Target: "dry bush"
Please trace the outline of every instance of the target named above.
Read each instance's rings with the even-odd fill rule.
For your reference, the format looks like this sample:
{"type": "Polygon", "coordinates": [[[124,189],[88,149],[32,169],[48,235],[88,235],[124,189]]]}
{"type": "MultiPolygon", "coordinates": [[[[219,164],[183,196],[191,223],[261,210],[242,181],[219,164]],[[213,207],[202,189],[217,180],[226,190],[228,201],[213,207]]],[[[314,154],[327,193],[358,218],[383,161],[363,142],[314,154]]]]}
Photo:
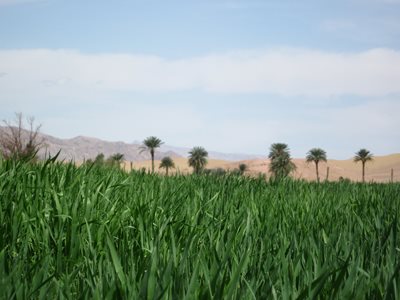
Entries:
{"type": "Polygon", "coordinates": [[[44,139],[40,135],[40,131],[41,125],[35,125],[35,121],[33,117],[26,118],[27,127],[25,127],[24,117],[22,113],[16,113],[15,118],[13,122],[3,120],[4,126],[0,128],[0,150],[3,156],[8,159],[10,158],[19,159],[35,159],[38,152],[44,145],[44,139]]]}

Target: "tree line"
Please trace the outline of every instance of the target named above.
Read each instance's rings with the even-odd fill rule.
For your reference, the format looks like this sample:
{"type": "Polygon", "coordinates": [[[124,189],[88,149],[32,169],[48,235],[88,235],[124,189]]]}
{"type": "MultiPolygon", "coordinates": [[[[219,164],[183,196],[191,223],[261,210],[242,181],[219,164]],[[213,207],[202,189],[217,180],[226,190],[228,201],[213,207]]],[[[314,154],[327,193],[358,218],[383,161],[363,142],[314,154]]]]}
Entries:
{"type": "MultiPolygon", "coordinates": [[[[31,160],[35,160],[39,151],[45,144],[39,133],[41,126],[34,126],[34,118],[27,118],[28,128],[24,127],[24,121],[22,113],[18,113],[14,123],[4,121],[4,129],[0,131],[0,152],[5,159],[31,160]]],[[[273,178],[280,179],[288,177],[292,172],[296,170],[296,166],[292,160],[289,147],[284,143],[275,143],[270,146],[268,157],[270,161],[269,170],[273,178]]],[[[193,174],[200,174],[204,172],[211,172],[205,168],[208,162],[208,153],[202,146],[195,146],[189,152],[188,165],[193,168],[193,174]]],[[[155,169],[155,163],[154,161],[156,149],[161,147],[164,142],[160,139],[154,136],[150,136],[144,140],[140,148],[140,153],[145,152],[149,152],[151,159],[151,172],[154,173],[155,169]]],[[[319,162],[327,162],[327,155],[326,151],[320,148],[313,148],[306,154],[306,163],[315,163],[316,181],[320,182],[319,167],[319,162]]],[[[88,159],[85,163],[98,165],[115,166],[119,167],[124,160],[124,155],[119,152],[107,158],[101,152],[94,160],[88,159]]],[[[359,149],[353,158],[354,162],[361,162],[362,168],[362,181],[365,182],[365,164],[373,159],[373,155],[368,149],[359,149]]],[[[167,176],[170,169],[175,168],[175,164],[172,158],[169,156],[162,158],[159,168],[165,169],[167,176]]],[[[240,174],[244,174],[248,167],[244,164],[240,164],[236,171],[240,174]]],[[[222,173],[223,169],[219,170],[217,168],[216,173],[222,173]]]]}
{"type": "MultiPolygon", "coordinates": [[[[271,145],[268,157],[270,159],[269,170],[273,177],[277,179],[282,179],[289,176],[292,172],[296,170],[296,166],[292,160],[288,145],[284,143],[275,143],[271,145]]],[[[195,146],[189,152],[188,165],[193,168],[193,173],[198,174],[204,172],[208,161],[208,152],[203,147],[195,146]]],[[[326,151],[320,148],[313,148],[306,154],[306,163],[315,163],[316,176],[316,180],[320,182],[319,167],[319,162],[327,162],[327,155],[326,151]]],[[[152,172],[154,172],[154,156],[156,149],[162,146],[163,142],[158,138],[154,136],[150,136],[143,141],[142,152],[147,151],[151,154],[152,172]]],[[[365,166],[367,162],[373,160],[373,155],[368,149],[361,149],[355,153],[354,162],[362,162],[362,181],[365,182],[365,166]]],[[[167,156],[161,160],[160,168],[165,168],[168,176],[168,170],[175,167],[173,160],[167,156]]],[[[238,171],[242,174],[247,170],[247,165],[240,163],[238,171]]]]}

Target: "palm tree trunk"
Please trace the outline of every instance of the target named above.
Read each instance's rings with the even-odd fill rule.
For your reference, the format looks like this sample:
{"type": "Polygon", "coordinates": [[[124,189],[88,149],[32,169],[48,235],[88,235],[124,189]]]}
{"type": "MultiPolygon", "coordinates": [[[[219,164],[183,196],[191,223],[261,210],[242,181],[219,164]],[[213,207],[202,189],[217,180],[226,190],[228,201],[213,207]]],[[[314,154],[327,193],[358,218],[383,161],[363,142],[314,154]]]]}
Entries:
{"type": "Polygon", "coordinates": [[[362,165],[362,182],[365,182],[365,163],[363,160],[362,165]]]}
{"type": "Polygon", "coordinates": [[[151,150],[150,153],[151,153],[152,167],[152,173],[154,173],[154,150],[151,150]]]}
{"type": "Polygon", "coordinates": [[[320,179],[319,181],[319,175],[318,162],[315,162],[316,168],[317,181],[319,184],[320,179]]]}
{"type": "Polygon", "coordinates": [[[168,169],[170,168],[166,167],[166,176],[168,176],[168,169]]]}

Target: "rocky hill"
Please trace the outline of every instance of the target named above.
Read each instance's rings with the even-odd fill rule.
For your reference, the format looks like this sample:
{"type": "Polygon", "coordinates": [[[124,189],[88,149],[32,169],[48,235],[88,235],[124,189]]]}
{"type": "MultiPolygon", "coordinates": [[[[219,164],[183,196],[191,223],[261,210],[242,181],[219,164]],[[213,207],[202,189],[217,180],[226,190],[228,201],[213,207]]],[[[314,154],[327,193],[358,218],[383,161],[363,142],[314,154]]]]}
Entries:
{"type": "MultiPolygon", "coordinates": [[[[83,161],[85,159],[94,159],[99,153],[103,153],[107,157],[116,153],[123,153],[126,161],[142,161],[149,160],[150,156],[148,152],[141,152],[141,143],[137,141],[131,143],[127,143],[119,141],[116,142],[106,141],[96,138],[91,137],[79,136],[69,139],[63,139],[41,133],[40,136],[45,142],[45,146],[40,150],[39,155],[40,157],[44,157],[49,154],[54,155],[61,149],[61,152],[59,158],[66,160],[73,160],[77,162],[83,161]]],[[[155,157],[157,160],[167,156],[174,158],[183,157],[187,157],[190,150],[189,148],[164,145],[159,149],[156,150],[155,157]]],[[[225,153],[210,151],[208,156],[212,159],[217,159],[231,161],[251,159],[256,159],[260,156],[252,155],[225,153]]],[[[0,130],[6,130],[6,128],[0,126],[0,130]]]]}
{"type": "MultiPolygon", "coordinates": [[[[69,160],[73,160],[77,162],[83,161],[85,159],[95,158],[98,154],[103,153],[107,157],[116,153],[123,153],[126,161],[141,161],[150,159],[150,154],[147,152],[141,152],[140,145],[135,143],[131,144],[120,142],[110,142],[95,138],[80,136],[69,139],[62,139],[41,133],[39,138],[44,140],[44,147],[41,148],[39,152],[39,157],[44,157],[50,155],[54,155],[59,151],[61,151],[58,159],[69,160]]],[[[182,157],[178,154],[171,151],[157,151],[155,155],[155,159],[160,159],[165,156],[178,157],[182,157]]],[[[6,130],[6,127],[0,127],[0,130],[6,130]]]]}

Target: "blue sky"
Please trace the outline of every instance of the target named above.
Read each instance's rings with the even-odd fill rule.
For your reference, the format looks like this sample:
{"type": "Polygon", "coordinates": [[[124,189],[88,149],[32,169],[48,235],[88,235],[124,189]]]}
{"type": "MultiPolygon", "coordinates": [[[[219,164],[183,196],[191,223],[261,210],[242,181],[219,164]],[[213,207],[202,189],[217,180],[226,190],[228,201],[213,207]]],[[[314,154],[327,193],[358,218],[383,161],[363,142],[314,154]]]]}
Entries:
{"type": "Polygon", "coordinates": [[[303,157],[311,147],[323,147],[331,158],[349,158],[361,147],[366,147],[377,155],[400,152],[400,16],[400,0],[295,1],[223,0],[205,1],[148,1],[0,0],[0,118],[10,120],[16,110],[35,117],[43,126],[41,131],[64,138],[85,135],[110,140],[132,141],[155,135],[172,145],[189,147],[200,145],[210,150],[259,154],[267,154],[270,143],[287,142],[295,157],[303,157]]]}

